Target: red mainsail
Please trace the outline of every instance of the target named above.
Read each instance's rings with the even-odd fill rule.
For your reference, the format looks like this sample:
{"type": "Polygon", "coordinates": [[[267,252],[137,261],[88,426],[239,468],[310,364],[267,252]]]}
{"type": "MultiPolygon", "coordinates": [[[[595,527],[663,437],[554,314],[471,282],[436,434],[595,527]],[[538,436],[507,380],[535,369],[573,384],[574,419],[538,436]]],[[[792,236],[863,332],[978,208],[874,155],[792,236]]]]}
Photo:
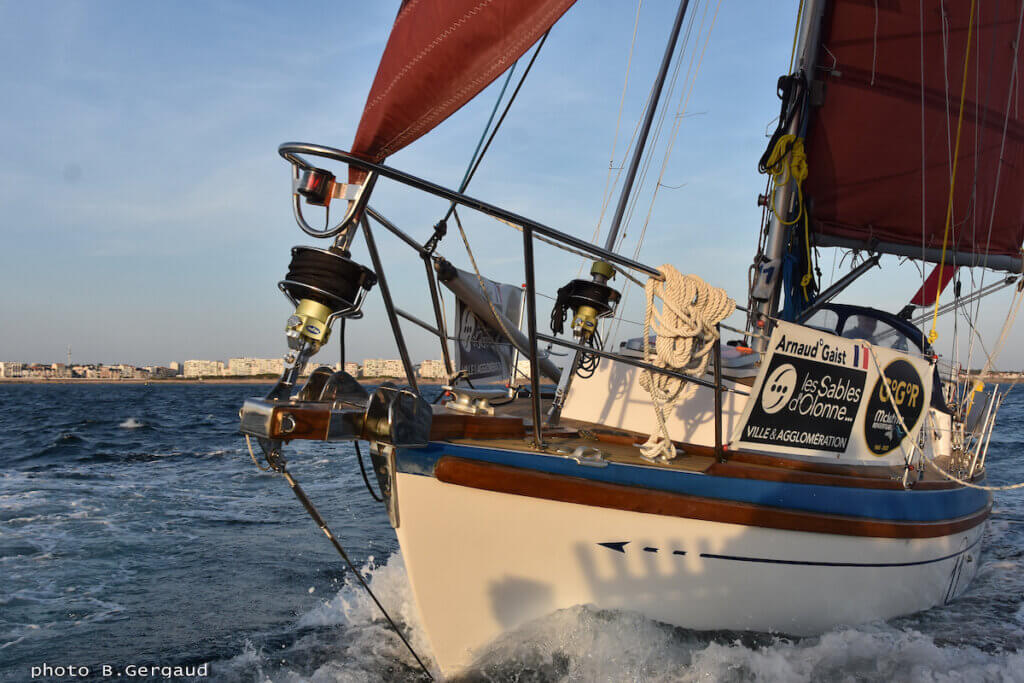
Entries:
{"type": "MultiPolygon", "coordinates": [[[[826,13],[816,77],[823,80],[822,107],[813,110],[807,146],[810,173],[803,187],[810,200],[818,244],[879,250],[934,261],[941,258],[972,0],[834,0],[826,13]]],[[[1020,271],[1024,226],[1024,100],[1020,82],[1024,50],[1018,50],[1023,0],[977,3],[971,40],[947,262],[1020,271]]]]}
{"type": "MultiPolygon", "coordinates": [[[[370,161],[379,162],[428,132],[465,104],[508,68],[566,12],[575,0],[403,0],[366,103],[351,152],[370,161]]],[[[349,178],[356,183],[364,175],[352,168],[349,178]]]]}

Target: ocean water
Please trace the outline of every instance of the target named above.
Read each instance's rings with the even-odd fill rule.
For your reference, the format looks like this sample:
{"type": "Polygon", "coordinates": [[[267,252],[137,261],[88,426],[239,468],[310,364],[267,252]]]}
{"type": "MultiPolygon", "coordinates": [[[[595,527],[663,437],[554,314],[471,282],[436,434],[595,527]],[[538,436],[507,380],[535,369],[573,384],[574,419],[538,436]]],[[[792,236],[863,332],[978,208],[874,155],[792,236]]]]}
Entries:
{"type": "MultiPolygon", "coordinates": [[[[237,411],[244,397],[263,394],[265,387],[220,385],[5,385],[0,394],[0,680],[31,680],[32,666],[86,666],[95,680],[104,665],[210,666],[210,681],[421,681],[413,661],[279,477],[256,470],[237,431],[237,411]]],[[[485,681],[1024,681],[1024,491],[997,494],[977,578],[965,595],[952,604],[915,615],[799,639],[757,634],[693,632],[628,614],[582,606],[559,611],[505,636],[491,647],[466,678],[485,681]]],[[[367,495],[350,445],[295,444],[289,448],[291,470],[422,655],[431,654],[415,613],[400,553],[383,509],[367,495]]],[[[1004,405],[988,458],[992,483],[1024,482],[1024,387],[1012,393],[1004,405]]]]}

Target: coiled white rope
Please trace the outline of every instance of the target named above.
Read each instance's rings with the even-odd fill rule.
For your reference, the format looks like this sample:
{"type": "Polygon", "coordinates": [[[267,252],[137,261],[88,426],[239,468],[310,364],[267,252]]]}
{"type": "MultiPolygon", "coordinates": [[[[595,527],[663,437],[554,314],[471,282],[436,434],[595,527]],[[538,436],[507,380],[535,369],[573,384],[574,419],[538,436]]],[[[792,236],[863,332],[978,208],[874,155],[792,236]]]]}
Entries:
{"type": "MultiPolygon", "coordinates": [[[[719,337],[716,325],[733,313],[737,304],[721,289],[710,285],[696,275],[684,275],[667,263],[659,268],[664,280],[649,279],[645,285],[646,301],[643,339],[644,361],[656,366],[696,377],[705,373],[713,348],[719,337]],[[655,348],[652,354],[649,338],[652,331],[656,334],[655,348]],[[662,301],[661,313],[656,308],[655,299],[662,301]]],[[[666,427],[665,409],[693,395],[696,385],[681,379],[647,370],[640,377],[640,385],[651,394],[658,426],[658,433],[652,435],[640,448],[642,456],[653,461],[659,457],[668,460],[675,457],[676,451],[666,427]]]]}

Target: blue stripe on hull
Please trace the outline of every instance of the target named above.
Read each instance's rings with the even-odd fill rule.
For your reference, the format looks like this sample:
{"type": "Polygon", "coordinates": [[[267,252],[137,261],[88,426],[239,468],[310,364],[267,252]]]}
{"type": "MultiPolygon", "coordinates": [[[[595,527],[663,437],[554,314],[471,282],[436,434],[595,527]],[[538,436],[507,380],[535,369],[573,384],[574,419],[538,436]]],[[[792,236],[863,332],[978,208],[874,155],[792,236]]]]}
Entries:
{"type": "Polygon", "coordinates": [[[964,517],[984,509],[990,503],[990,494],[979,490],[960,488],[932,491],[865,489],[732,478],[655,467],[613,463],[601,468],[582,466],[567,458],[523,451],[502,450],[443,443],[434,443],[422,449],[400,449],[398,453],[398,470],[404,473],[432,476],[438,459],[445,455],[595,481],[677,493],[711,499],[748,503],[776,508],[878,520],[910,522],[938,522],[964,517]]]}

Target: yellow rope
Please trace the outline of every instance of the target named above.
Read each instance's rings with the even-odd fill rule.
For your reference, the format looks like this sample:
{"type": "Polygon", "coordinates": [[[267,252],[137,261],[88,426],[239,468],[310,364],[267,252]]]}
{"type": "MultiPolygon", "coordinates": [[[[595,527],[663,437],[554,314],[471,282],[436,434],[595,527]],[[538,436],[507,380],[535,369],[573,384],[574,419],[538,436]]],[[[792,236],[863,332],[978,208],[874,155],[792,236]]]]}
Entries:
{"type": "Polygon", "coordinates": [[[773,185],[771,201],[772,210],[776,218],[782,225],[791,226],[797,224],[803,217],[802,183],[808,175],[807,159],[802,138],[792,134],[788,134],[780,137],[765,165],[771,174],[773,185]],[[791,221],[784,220],[777,212],[775,208],[774,196],[780,186],[784,185],[791,179],[795,181],[798,197],[798,215],[791,221]],[[788,164],[784,159],[789,156],[788,164]]]}
{"type": "Polygon", "coordinates": [[[796,225],[803,219],[807,254],[808,272],[800,279],[805,300],[810,300],[806,289],[813,279],[810,271],[812,260],[809,233],[809,217],[804,209],[804,203],[802,195],[802,183],[807,177],[809,173],[803,139],[793,134],[786,134],[779,138],[765,166],[771,174],[772,186],[770,201],[772,212],[781,225],[788,226],[796,225]],[[791,178],[796,184],[798,207],[798,215],[791,221],[786,221],[777,212],[775,206],[775,194],[779,187],[787,184],[791,178]]]}
{"type": "Polygon", "coordinates": [[[813,281],[812,270],[812,258],[809,234],[809,216],[803,211],[804,219],[805,242],[807,253],[807,271],[803,276],[801,280],[801,285],[805,301],[810,301],[807,290],[807,286],[813,281]]]}
{"type": "Polygon", "coordinates": [[[968,31],[966,42],[962,82],[959,110],[952,168],[942,251],[939,267],[935,304],[931,329],[928,336],[929,343],[933,345],[939,336],[936,329],[938,315],[939,299],[943,286],[942,277],[952,218],[955,182],[958,162],[959,144],[960,142],[971,45],[976,0],[972,0],[971,4],[968,31]]]}

